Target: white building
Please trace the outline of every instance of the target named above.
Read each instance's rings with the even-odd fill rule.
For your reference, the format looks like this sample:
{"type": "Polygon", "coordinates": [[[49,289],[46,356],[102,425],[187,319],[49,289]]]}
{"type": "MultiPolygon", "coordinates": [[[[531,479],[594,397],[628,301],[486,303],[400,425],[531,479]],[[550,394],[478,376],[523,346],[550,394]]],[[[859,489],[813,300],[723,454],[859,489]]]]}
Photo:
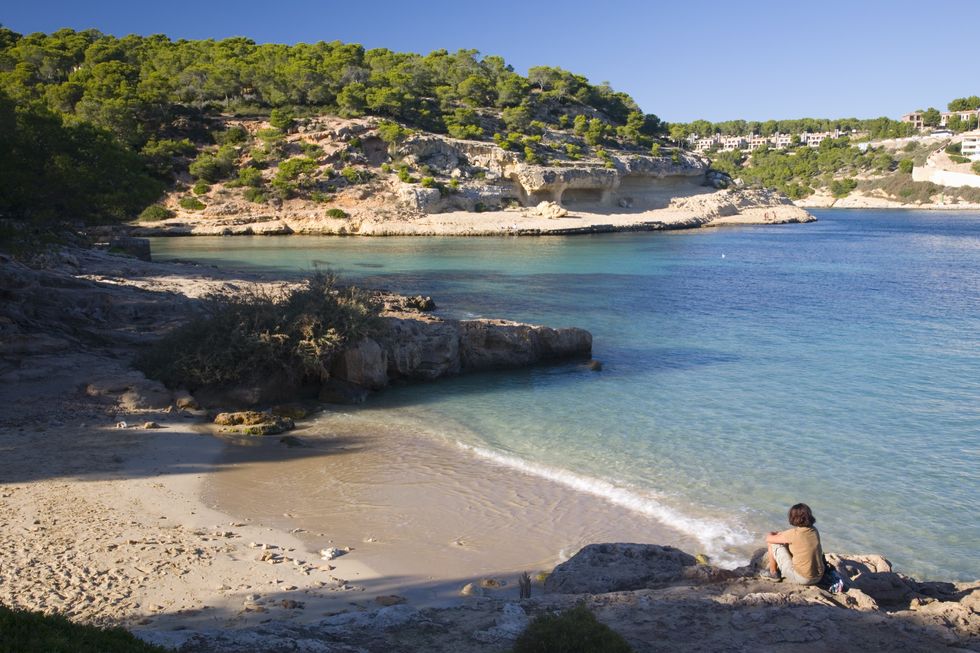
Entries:
{"type": "Polygon", "coordinates": [[[962,156],[969,158],[974,161],[980,161],[980,129],[963,133],[963,138],[961,146],[961,152],[962,156]]]}

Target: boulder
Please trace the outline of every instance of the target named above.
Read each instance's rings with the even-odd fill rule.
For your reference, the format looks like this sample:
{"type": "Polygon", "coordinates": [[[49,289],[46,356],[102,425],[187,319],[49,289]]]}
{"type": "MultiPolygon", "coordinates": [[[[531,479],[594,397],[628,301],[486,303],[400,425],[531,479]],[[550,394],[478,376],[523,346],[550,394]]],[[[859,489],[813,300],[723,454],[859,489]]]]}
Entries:
{"type": "Polygon", "coordinates": [[[569,211],[553,201],[541,201],[535,208],[534,214],[551,219],[555,219],[567,216],[569,211]]]}
{"type": "Polygon", "coordinates": [[[649,544],[612,543],[588,545],[567,561],[557,566],[544,582],[545,592],[566,594],[601,593],[649,589],[685,580],[685,569],[697,564],[694,556],[672,547],[649,544]]]}
{"type": "Polygon", "coordinates": [[[215,424],[222,427],[222,431],[237,434],[258,436],[280,434],[295,427],[293,420],[289,418],[280,417],[268,412],[248,411],[228,412],[218,414],[214,420],[215,424]]]}
{"type": "Polygon", "coordinates": [[[460,360],[462,370],[469,371],[514,368],[549,360],[579,356],[586,357],[591,353],[592,343],[591,333],[575,328],[558,329],[498,320],[467,320],[459,322],[460,336],[460,360]]]}
{"type": "Polygon", "coordinates": [[[388,381],[387,371],[388,365],[387,354],[374,339],[364,338],[353,346],[345,350],[335,357],[331,367],[330,373],[332,377],[349,383],[371,389],[380,389],[387,385],[388,381]]]}
{"type": "Polygon", "coordinates": [[[437,320],[433,321],[401,318],[388,318],[388,327],[380,342],[387,355],[389,377],[425,380],[432,380],[444,376],[457,374],[460,370],[459,347],[459,334],[453,323],[437,320]]]}

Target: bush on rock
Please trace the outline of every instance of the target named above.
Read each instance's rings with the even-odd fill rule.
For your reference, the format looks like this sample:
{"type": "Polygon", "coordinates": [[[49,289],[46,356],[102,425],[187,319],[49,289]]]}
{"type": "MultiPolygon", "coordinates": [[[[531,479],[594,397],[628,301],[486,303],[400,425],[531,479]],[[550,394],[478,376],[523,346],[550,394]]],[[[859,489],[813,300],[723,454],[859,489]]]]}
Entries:
{"type": "Polygon", "coordinates": [[[247,289],[236,293],[212,294],[205,299],[204,315],[169,334],[138,359],[137,364],[144,373],[172,387],[186,387],[192,391],[202,387],[231,387],[249,384],[321,382],[328,379],[333,356],[350,344],[380,331],[380,305],[370,293],[351,287],[339,288],[333,275],[316,274],[297,289],[277,292],[260,288],[247,289]]]}
{"type": "Polygon", "coordinates": [[[556,615],[543,615],[533,620],[515,643],[512,653],[589,653],[593,652],[614,653],[630,653],[632,649],[623,637],[601,622],[582,604],[556,615]]]}

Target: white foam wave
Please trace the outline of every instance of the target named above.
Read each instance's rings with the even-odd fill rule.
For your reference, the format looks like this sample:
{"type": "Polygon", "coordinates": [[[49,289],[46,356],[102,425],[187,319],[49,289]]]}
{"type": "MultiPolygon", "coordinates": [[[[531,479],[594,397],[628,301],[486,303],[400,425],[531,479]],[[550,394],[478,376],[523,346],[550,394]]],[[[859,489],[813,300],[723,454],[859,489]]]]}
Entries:
{"type": "Polygon", "coordinates": [[[616,485],[605,480],[575,473],[567,470],[531,462],[517,457],[456,441],[459,447],[493,463],[555,482],[575,490],[602,498],[613,504],[652,518],[698,540],[714,564],[726,567],[734,567],[747,561],[745,557],[731,553],[728,548],[749,545],[755,538],[744,529],[721,521],[690,516],[657,500],[652,495],[616,485]]]}

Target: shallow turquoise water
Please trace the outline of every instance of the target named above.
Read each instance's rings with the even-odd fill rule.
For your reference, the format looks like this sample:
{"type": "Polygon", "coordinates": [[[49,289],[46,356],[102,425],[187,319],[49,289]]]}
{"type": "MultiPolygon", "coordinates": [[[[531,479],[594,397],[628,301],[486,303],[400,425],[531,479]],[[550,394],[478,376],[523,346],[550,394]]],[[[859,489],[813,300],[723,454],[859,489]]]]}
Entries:
{"type": "Polygon", "coordinates": [[[413,405],[466,427],[447,429],[446,437],[470,448],[471,453],[631,505],[640,519],[660,519],[699,537],[717,558],[737,561],[765,531],[783,527],[787,506],[804,500],[814,508],[827,550],[883,552],[905,572],[927,577],[980,578],[980,523],[976,518],[980,488],[980,215],[959,212],[814,211],[821,220],[815,224],[662,233],[530,238],[407,238],[261,237],[156,239],[152,244],[156,259],[180,258],[278,270],[331,269],[363,285],[432,295],[447,316],[491,316],[587,328],[594,334],[594,356],[606,364],[601,374],[570,365],[444,380],[433,385],[394,388],[371,400],[389,406],[413,405]]]}

